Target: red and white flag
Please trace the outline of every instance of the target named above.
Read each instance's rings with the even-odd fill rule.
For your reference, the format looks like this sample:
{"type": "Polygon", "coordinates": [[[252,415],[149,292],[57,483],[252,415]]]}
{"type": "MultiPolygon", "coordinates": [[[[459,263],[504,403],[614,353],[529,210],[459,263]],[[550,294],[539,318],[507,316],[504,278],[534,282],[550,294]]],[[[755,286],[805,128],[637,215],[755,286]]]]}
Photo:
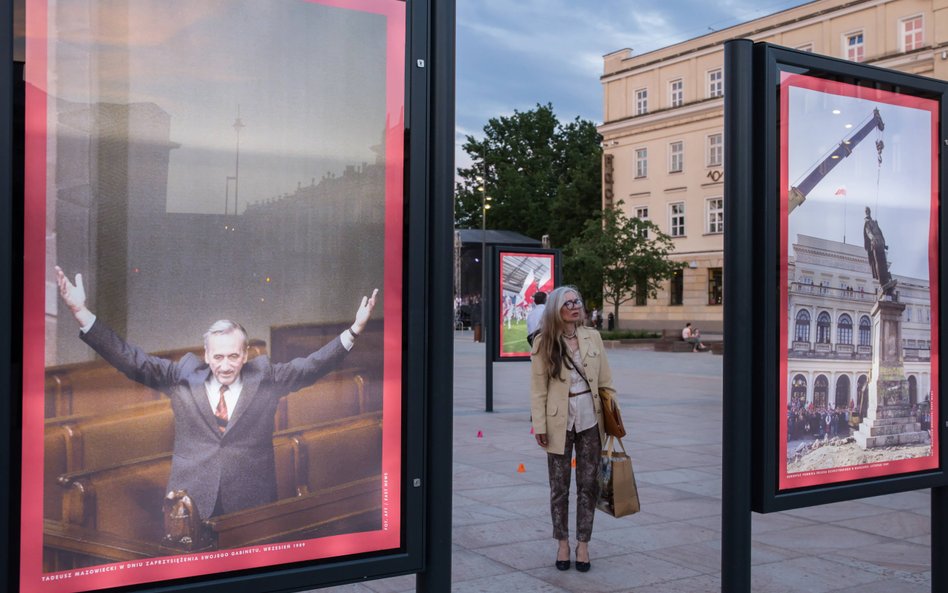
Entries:
{"type": "Polygon", "coordinates": [[[841,186],[836,190],[834,195],[839,196],[845,196],[847,195],[847,191],[845,187],[846,186],[841,186]]]}

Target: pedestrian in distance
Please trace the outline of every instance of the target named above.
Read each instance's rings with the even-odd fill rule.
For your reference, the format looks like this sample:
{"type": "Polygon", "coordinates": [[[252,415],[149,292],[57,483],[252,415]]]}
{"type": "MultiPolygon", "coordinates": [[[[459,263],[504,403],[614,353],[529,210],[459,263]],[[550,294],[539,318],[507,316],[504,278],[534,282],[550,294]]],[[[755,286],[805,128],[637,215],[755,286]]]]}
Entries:
{"type": "Polygon", "coordinates": [[[692,325],[689,321],[682,330],[681,335],[683,340],[692,344],[693,346],[693,352],[703,351],[707,349],[700,340],[700,330],[696,328],[692,328],[692,325]]]}
{"type": "Polygon", "coordinates": [[[587,572],[591,567],[588,544],[590,540],[599,489],[600,456],[604,433],[602,403],[598,395],[600,388],[613,386],[611,373],[602,340],[598,332],[584,326],[584,312],[582,299],[576,287],[565,286],[554,289],[548,296],[540,331],[535,340],[531,355],[531,411],[536,443],[547,451],[553,536],[559,543],[554,566],[561,571],[571,567],[568,519],[568,508],[572,454],[575,448],[577,495],[575,565],[578,571],[587,572]]]}

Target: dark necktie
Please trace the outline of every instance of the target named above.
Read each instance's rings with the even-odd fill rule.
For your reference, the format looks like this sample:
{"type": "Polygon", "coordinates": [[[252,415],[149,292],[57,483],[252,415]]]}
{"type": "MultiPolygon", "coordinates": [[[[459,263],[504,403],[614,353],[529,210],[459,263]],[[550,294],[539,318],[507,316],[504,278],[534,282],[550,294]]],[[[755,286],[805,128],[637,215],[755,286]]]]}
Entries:
{"type": "Polygon", "coordinates": [[[220,398],[215,410],[215,415],[217,419],[218,426],[220,433],[224,433],[226,429],[229,419],[228,411],[225,399],[225,394],[228,390],[228,386],[222,385],[220,388],[220,398]]]}

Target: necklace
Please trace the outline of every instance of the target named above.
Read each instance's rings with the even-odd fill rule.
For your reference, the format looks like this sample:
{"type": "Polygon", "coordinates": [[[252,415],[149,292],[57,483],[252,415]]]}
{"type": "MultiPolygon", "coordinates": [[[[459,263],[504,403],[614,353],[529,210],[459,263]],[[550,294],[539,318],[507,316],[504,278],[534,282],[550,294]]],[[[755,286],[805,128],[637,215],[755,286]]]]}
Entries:
{"type": "Polygon", "coordinates": [[[572,339],[576,337],[576,329],[574,328],[573,332],[570,334],[568,334],[564,332],[563,337],[567,339],[572,339]]]}

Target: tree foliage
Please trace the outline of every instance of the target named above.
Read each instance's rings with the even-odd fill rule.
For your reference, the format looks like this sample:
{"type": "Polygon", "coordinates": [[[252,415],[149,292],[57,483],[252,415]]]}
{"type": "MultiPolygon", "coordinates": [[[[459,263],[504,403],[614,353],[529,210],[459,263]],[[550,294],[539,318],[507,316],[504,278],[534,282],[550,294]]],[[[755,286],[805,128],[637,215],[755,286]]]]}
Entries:
{"type": "Polygon", "coordinates": [[[671,238],[650,221],[637,218],[629,218],[621,211],[621,201],[613,208],[606,208],[599,221],[587,221],[582,232],[569,243],[564,268],[565,275],[583,291],[585,286],[601,286],[603,302],[613,305],[613,313],[618,324],[619,306],[643,293],[654,299],[662,282],[671,278],[681,267],[681,263],[669,261],[668,256],[674,249],[671,238]]]}
{"type": "Polygon", "coordinates": [[[472,159],[471,167],[458,169],[459,180],[456,186],[455,220],[458,228],[480,228],[482,198],[490,198],[485,228],[511,230],[538,239],[549,234],[552,246],[561,248],[581,232],[586,220],[598,220],[601,198],[601,140],[593,123],[579,118],[565,124],[558,121],[551,105],[538,105],[534,109],[492,119],[485,125],[482,141],[468,135],[463,148],[472,159]]]}

